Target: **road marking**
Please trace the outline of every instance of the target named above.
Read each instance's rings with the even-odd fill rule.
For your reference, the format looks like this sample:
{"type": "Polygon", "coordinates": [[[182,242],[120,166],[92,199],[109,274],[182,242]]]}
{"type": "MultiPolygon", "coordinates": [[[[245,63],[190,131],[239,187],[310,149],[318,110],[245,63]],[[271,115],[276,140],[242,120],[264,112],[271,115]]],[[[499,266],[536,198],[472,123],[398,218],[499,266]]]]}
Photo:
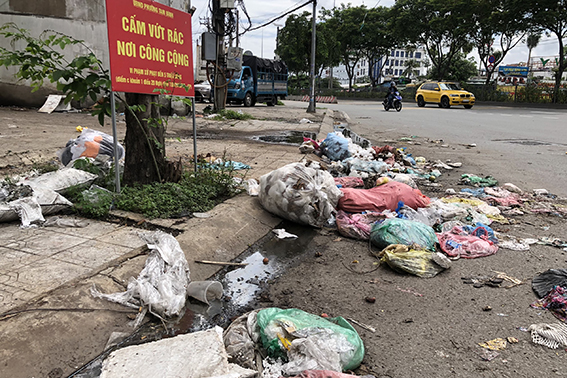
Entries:
{"type": "Polygon", "coordinates": [[[503,113],[499,115],[502,115],[500,116],[510,117],[513,115],[511,114],[507,114],[503,113]]]}
{"type": "Polygon", "coordinates": [[[546,116],[542,117],[545,119],[550,119],[555,120],[559,119],[558,117],[546,116]]]}
{"type": "Polygon", "coordinates": [[[525,118],[533,118],[533,116],[531,115],[520,115],[520,117],[525,118]]]}

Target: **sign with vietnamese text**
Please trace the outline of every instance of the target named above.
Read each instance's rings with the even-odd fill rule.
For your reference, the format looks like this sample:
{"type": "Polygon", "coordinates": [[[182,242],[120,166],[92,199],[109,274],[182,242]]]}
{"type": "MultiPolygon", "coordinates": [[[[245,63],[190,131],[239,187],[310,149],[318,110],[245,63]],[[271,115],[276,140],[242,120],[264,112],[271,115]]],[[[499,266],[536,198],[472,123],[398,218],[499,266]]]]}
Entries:
{"type": "Polygon", "coordinates": [[[528,67],[518,66],[500,66],[498,71],[500,75],[506,76],[527,77],[528,75],[528,67]]]}
{"type": "Polygon", "coordinates": [[[106,0],[106,6],[112,87],[112,91],[153,94],[164,93],[182,96],[194,97],[194,85],[192,53],[191,15],[149,0],[106,0]]]}

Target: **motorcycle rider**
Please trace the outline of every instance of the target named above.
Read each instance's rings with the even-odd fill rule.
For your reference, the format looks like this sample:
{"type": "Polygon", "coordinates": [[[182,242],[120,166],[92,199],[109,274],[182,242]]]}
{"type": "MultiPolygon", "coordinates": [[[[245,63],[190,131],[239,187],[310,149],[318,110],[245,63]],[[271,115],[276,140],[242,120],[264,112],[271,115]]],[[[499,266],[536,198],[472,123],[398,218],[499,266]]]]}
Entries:
{"type": "Polygon", "coordinates": [[[396,92],[398,92],[395,81],[391,81],[390,86],[388,90],[388,105],[391,109],[392,107],[392,103],[395,96],[396,92]]]}

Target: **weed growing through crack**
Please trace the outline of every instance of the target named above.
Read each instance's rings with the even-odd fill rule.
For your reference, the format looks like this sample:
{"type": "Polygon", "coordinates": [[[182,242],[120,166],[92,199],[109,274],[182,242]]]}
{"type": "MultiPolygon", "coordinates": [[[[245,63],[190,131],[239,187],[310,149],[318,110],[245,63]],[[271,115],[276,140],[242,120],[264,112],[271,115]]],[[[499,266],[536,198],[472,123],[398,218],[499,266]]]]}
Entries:
{"type": "Polygon", "coordinates": [[[229,119],[240,120],[245,120],[254,119],[254,117],[250,114],[232,110],[225,109],[221,109],[213,119],[216,120],[225,120],[229,119]]]}

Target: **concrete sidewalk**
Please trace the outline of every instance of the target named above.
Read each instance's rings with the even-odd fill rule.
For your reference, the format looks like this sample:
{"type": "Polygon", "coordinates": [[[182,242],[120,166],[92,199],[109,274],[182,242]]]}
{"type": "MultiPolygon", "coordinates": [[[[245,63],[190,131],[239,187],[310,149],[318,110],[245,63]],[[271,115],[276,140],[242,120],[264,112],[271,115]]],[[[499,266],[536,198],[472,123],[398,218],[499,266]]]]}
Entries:
{"type": "MultiPolygon", "coordinates": [[[[124,290],[129,278],[137,276],[145,262],[147,249],[136,233],[141,230],[118,224],[89,220],[87,227],[20,229],[18,223],[0,224],[0,332],[3,336],[0,340],[0,377],[65,377],[102,352],[112,332],[132,333],[133,329],[127,324],[134,313],[131,309],[91,297],[90,290],[93,284],[103,292],[111,293],[124,290]]],[[[273,228],[282,220],[264,211],[256,198],[242,194],[219,205],[208,213],[209,218],[191,218],[184,220],[155,220],[150,222],[158,226],[179,231],[177,238],[189,262],[192,280],[205,280],[220,270],[216,266],[195,264],[195,260],[231,261],[273,228]]],[[[258,177],[288,163],[299,161],[304,157],[295,146],[261,144],[255,141],[239,139],[210,140],[199,140],[199,151],[218,154],[223,151],[232,159],[253,166],[247,177],[258,177]]],[[[324,138],[333,128],[332,110],[328,112],[321,123],[303,124],[267,121],[255,121],[231,126],[231,132],[291,130],[311,131],[324,138]]],[[[192,140],[185,139],[176,146],[190,147],[192,140]]],[[[179,131],[180,124],[172,128],[179,131]]]]}

